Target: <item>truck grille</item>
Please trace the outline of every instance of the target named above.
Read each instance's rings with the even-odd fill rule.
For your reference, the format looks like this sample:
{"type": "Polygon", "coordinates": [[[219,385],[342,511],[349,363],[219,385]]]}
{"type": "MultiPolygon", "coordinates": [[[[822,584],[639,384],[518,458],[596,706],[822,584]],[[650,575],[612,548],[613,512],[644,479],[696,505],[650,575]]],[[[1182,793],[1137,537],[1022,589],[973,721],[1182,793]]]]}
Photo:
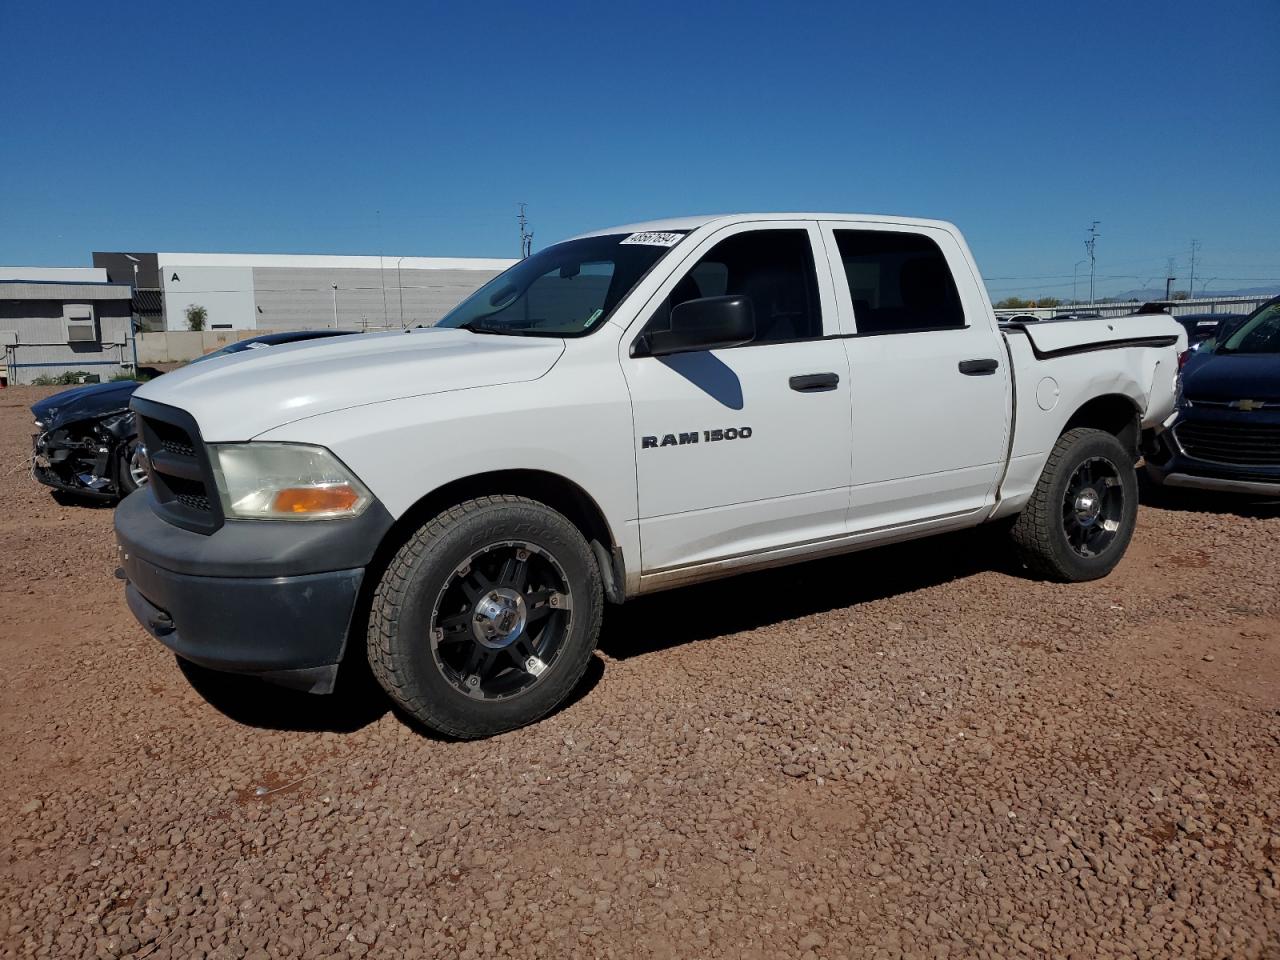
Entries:
{"type": "Polygon", "coordinates": [[[1174,432],[1179,443],[1187,454],[1194,458],[1217,463],[1262,466],[1280,465],[1280,424],[1254,424],[1239,422],[1185,422],[1176,426],[1174,432]]]}
{"type": "Polygon", "coordinates": [[[194,419],[184,411],[153,402],[135,398],[132,405],[137,417],[139,433],[148,453],[148,470],[158,513],[170,523],[200,533],[212,533],[222,525],[223,518],[207,454],[194,419]]]}
{"type": "MultiPolygon", "coordinates": [[[[156,448],[187,458],[194,458],[196,453],[190,437],[183,428],[153,418],[150,422],[150,427],[156,438],[156,448]]],[[[149,444],[148,449],[152,449],[149,444]]]]}

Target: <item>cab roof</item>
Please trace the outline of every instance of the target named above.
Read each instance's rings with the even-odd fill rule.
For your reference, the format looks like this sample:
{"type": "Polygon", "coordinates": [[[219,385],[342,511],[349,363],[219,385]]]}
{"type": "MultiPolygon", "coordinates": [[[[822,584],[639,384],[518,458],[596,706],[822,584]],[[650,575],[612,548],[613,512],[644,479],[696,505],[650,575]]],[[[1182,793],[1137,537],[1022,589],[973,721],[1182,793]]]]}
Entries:
{"type": "Polygon", "coordinates": [[[622,225],[586,232],[573,238],[644,232],[691,231],[710,225],[723,226],[741,222],[810,220],[861,222],[905,226],[942,228],[954,232],[956,228],[951,223],[944,221],[877,214],[820,212],[770,212],[766,213],[744,213],[673,217],[622,225]]]}

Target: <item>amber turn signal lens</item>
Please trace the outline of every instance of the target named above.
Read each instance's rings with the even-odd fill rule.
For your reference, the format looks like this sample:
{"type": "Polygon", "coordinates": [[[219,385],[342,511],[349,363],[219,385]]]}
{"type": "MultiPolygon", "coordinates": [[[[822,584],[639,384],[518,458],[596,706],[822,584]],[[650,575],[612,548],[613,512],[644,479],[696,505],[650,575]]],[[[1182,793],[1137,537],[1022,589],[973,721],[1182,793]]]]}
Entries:
{"type": "Polygon", "coordinates": [[[350,511],[359,500],[359,493],[348,484],[339,484],[334,486],[316,487],[286,488],[277,492],[272,505],[276,513],[295,514],[339,513],[350,511]]]}

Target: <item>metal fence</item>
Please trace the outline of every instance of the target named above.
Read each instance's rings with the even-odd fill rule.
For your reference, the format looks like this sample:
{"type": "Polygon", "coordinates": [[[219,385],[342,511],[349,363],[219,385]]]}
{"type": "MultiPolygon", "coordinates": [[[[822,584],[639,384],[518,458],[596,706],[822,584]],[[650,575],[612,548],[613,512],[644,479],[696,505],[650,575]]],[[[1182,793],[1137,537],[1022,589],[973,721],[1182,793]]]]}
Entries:
{"type": "MultiPolygon", "coordinates": [[[[1193,314],[1247,314],[1274,297],[1273,293],[1241,297],[1214,297],[1160,302],[1168,305],[1168,312],[1174,316],[1193,314]]],[[[1063,315],[1084,313],[1095,314],[1105,318],[1132,315],[1142,306],[1142,302],[1134,300],[1125,302],[1063,305],[1051,307],[996,309],[997,316],[1030,315],[1042,319],[1050,319],[1063,315]]]]}

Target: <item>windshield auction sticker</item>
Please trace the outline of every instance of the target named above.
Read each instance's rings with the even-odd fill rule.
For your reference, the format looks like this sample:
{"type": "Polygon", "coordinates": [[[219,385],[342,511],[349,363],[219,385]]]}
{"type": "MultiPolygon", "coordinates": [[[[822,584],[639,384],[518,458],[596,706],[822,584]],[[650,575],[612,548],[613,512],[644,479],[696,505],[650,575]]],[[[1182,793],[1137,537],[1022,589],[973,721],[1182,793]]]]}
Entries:
{"type": "Polygon", "coordinates": [[[668,232],[643,232],[632,234],[619,243],[624,244],[632,244],[653,245],[665,247],[672,247],[683,238],[683,234],[668,232]]]}

